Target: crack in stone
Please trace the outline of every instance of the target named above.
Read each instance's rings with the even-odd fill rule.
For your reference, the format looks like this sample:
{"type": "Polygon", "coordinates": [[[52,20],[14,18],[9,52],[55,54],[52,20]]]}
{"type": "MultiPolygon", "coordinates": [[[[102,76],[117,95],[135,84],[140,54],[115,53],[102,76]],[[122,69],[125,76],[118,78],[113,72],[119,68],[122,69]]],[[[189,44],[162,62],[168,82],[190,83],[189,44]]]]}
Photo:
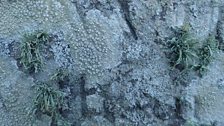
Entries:
{"type": "Polygon", "coordinates": [[[138,35],[137,37],[136,29],[133,25],[130,17],[130,11],[129,10],[130,6],[128,5],[129,1],[127,0],[118,0],[118,4],[119,3],[121,8],[123,12],[124,18],[129,28],[131,33],[135,40],[138,40],[138,35]]]}

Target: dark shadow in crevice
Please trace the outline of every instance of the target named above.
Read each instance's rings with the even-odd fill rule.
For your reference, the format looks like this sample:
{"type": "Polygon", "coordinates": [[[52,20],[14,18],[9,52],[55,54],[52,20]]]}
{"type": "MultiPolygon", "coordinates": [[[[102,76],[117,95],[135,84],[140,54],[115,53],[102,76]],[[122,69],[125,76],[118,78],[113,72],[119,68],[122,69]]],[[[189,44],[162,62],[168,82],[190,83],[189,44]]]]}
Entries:
{"type": "Polygon", "coordinates": [[[118,0],[118,2],[120,5],[122,12],[123,10],[123,15],[126,22],[129,28],[132,35],[135,40],[138,40],[138,36],[136,30],[136,29],[133,24],[130,17],[130,14],[129,7],[130,9],[129,2],[128,0],[118,0]]]}

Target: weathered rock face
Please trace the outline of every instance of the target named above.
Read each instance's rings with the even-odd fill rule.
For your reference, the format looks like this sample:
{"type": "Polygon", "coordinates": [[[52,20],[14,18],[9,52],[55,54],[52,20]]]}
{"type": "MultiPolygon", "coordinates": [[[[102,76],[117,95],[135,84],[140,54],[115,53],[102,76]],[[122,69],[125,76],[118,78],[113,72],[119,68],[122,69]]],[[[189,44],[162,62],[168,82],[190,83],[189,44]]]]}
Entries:
{"type": "MultiPolygon", "coordinates": [[[[39,122],[35,122],[35,120],[32,124],[32,117],[28,115],[33,107],[33,106],[32,102],[34,98],[34,95],[32,86],[34,86],[34,83],[32,78],[27,76],[23,72],[19,71],[17,65],[16,67],[16,62],[14,59],[1,56],[0,69],[1,73],[0,80],[1,82],[0,87],[0,108],[1,112],[0,117],[0,121],[2,126],[17,126],[32,125],[30,124],[37,125],[45,125],[50,124],[49,122],[50,118],[46,121],[39,122]]],[[[45,120],[47,119],[46,117],[45,120]]]]}
{"type": "MultiPolygon", "coordinates": [[[[197,124],[213,124],[222,125],[224,122],[223,108],[224,110],[223,67],[223,53],[214,54],[216,59],[209,67],[208,73],[204,76],[200,78],[194,74],[189,74],[183,80],[180,85],[175,85],[174,81],[180,73],[170,68],[169,62],[165,55],[163,48],[166,42],[166,38],[173,34],[173,29],[188,24],[192,27],[191,32],[195,38],[202,40],[206,39],[209,34],[216,35],[220,43],[224,43],[224,13],[223,8],[224,4],[224,0],[59,0],[0,0],[0,121],[2,126],[22,126],[31,124],[30,118],[26,115],[32,107],[32,100],[35,96],[31,87],[38,81],[47,81],[57,68],[68,69],[71,74],[69,83],[62,89],[70,96],[67,100],[69,109],[60,113],[72,124],[79,126],[102,126],[106,125],[125,126],[173,126],[182,125],[191,121],[197,124]],[[23,40],[24,34],[31,33],[35,31],[43,31],[49,34],[51,39],[42,52],[44,62],[43,71],[31,75],[24,72],[20,67],[20,45],[23,40]]],[[[34,125],[50,125],[52,119],[44,117],[36,120],[34,125]]]]}
{"type": "Polygon", "coordinates": [[[223,85],[223,76],[221,76],[224,72],[222,68],[223,60],[223,53],[217,55],[217,61],[210,66],[210,70],[207,75],[203,77],[199,82],[194,84],[198,85],[196,93],[197,92],[198,93],[196,96],[195,102],[197,103],[195,107],[196,117],[198,117],[199,120],[203,122],[215,122],[215,121],[221,124],[223,124],[223,119],[224,115],[223,115],[222,111],[219,111],[224,108],[223,103],[224,101],[222,97],[224,96],[223,85]]]}
{"type": "Polygon", "coordinates": [[[3,124],[4,126],[9,125],[15,125],[20,124],[20,125],[24,124],[28,125],[29,124],[28,119],[23,115],[27,115],[28,109],[32,107],[29,100],[31,100],[32,96],[25,95],[31,92],[30,91],[30,90],[33,83],[31,78],[27,78],[22,72],[18,71],[15,60],[2,57],[1,56],[1,61],[0,66],[1,70],[1,74],[0,78],[1,82],[1,95],[0,93],[1,99],[1,103],[0,111],[1,109],[0,121],[4,123],[3,124]]]}

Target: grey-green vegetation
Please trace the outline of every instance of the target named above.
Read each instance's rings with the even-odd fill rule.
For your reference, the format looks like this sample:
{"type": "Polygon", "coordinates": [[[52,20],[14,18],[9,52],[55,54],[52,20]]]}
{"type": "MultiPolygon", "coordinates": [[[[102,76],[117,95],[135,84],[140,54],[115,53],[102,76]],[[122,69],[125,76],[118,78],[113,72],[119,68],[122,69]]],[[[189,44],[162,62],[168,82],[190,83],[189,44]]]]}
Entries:
{"type": "Polygon", "coordinates": [[[49,37],[47,33],[41,32],[38,32],[30,34],[25,34],[23,40],[21,44],[21,53],[20,62],[26,70],[30,72],[34,72],[36,73],[41,70],[43,63],[43,59],[40,52],[41,51],[41,47],[47,42],[48,42],[49,37]]]}
{"type": "Polygon", "coordinates": [[[51,76],[50,80],[61,81],[62,81],[67,77],[69,76],[69,73],[67,69],[60,68],[58,69],[57,69],[55,73],[51,76]]]}
{"type": "Polygon", "coordinates": [[[196,39],[192,37],[190,33],[188,28],[178,28],[174,30],[176,31],[175,32],[174,37],[167,41],[167,47],[169,55],[170,62],[171,66],[182,69],[186,69],[191,68],[195,65],[196,61],[197,60],[194,60],[198,58],[197,53],[197,45],[198,43],[196,39]]]}
{"type": "Polygon", "coordinates": [[[193,69],[198,72],[199,76],[201,76],[208,70],[207,68],[208,66],[212,61],[215,57],[215,52],[217,52],[218,48],[218,42],[214,36],[210,35],[207,39],[202,42],[202,46],[199,45],[200,43],[199,39],[193,38],[193,35],[189,33],[190,28],[189,27],[183,26],[184,27],[175,29],[174,35],[175,36],[170,39],[167,42],[168,57],[170,61],[171,66],[172,66],[181,70],[188,70],[193,69]]]}
{"type": "Polygon", "coordinates": [[[64,119],[60,113],[60,109],[64,108],[63,107],[64,104],[65,106],[64,99],[65,95],[64,92],[63,92],[58,89],[53,88],[53,86],[50,86],[49,83],[40,83],[35,86],[37,96],[36,94],[36,96],[34,100],[34,107],[32,111],[33,115],[30,116],[38,116],[38,114],[45,114],[51,117],[52,121],[52,124],[56,124],[59,126],[65,126],[70,124],[64,119]]]}
{"type": "Polygon", "coordinates": [[[59,110],[63,104],[63,100],[64,96],[63,97],[63,92],[62,92],[51,87],[48,84],[43,83],[36,85],[36,87],[37,95],[34,101],[34,105],[36,109],[35,108],[35,112],[39,112],[39,111],[44,114],[46,114],[52,117],[54,117],[59,114],[59,110]]]}
{"type": "Polygon", "coordinates": [[[200,76],[201,76],[208,70],[207,68],[208,66],[212,61],[215,57],[215,53],[217,52],[218,48],[218,42],[215,38],[214,36],[209,36],[205,41],[202,46],[202,47],[198,49],[198,54],[197,54],[199,58],[198,61],[198,63],[195,67],[194,65],[196,72],[197,70],[200,76]]]}

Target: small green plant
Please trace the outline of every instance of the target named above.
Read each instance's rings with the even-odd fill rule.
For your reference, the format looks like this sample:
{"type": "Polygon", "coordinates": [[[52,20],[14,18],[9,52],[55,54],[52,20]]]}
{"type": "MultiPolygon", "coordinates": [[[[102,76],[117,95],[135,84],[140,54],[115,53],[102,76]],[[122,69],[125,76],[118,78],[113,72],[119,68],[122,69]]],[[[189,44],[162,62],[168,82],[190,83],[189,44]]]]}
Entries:
{"type": "Polygon", "coordinates": [[[70,80],[69,75],[69,73],[67,69],[60,68],[56,70],[55,74],[52,75],[50,79],[52,82],[53,80],[53,82],[58,84],[59,88],[63,88],[67,86],[65,85],[68,85],[70,80]]]}
{"type": "Polygon", "coordinates": [[[52,80],[59,81],[64,81],[66,77],[70,76],[69,75],[69,72],[67,70],[60,68],[61,69],[57,69],[56,73],[52,75],[50,79],[52,80]]]}
{"type": "Polygon", "coordinates": [[[208,38],[202,46],[202,47],[198,49],[198,54],[197,54],[199,58],[198,60],[200,61],[198,61],[199,63],[195,66],[195,70],[198,71],[198,72],[201,77],[204,73],[205,72],[207,71],[207,67],[211,62],[214,58],[214,54],[218,49],[218,43],[214,36],[209,36],[208,38]]]}
{"type": "Polygon", "coordinates": [[[199,41],[193,38],[192,37],[189,33],[189,29],[188,25],[186,25],[181,28],[176,29],[174,32],[174,37],[173,37],[167,41],[167,46],[166,46],[168,54],[167,56],[170,60],[171,67],[172,66],[180,70],[184,73],[190,70],[194,70],[197,72],[200,77],[202,77],[204,73],[208,70],[208,66],[214,58],[214,54],[218,49],[218,42],[215,37],[215,36],[210,35],[204,42],[203,40],[203,44],[199,46],[199,41]]]}
{"type": "Polygon", "coordinates": [[[56,124],[58,126],[69,126],[69,123],[62,117],[60,113],[60,109],[62,109],[65,103],[64,104],[64,100],[65,96],[64,93],[60,91],[55,89],[47,84],[43,83],[36,85],[36,88],[37,94],[34,100],[34,107],[32,113],[37,114],[45,114],[51,117],[52,119],[52,123],[56,124]]]}
{"type": "Polygon", "coordinates": [[[35,111],[42,112],[40,113],[46,114],[52,117],[56,117],[58,115],[59,111],[59,110],[63,104],[63,99],[64,97],[63,92],[56,90],[52,87],[51,87],[44,83],[43,83],[36,86],[37,95],[34,101],[35,111]]]}
{"type": "Polygon", "coordinates": [[[176,30],[175,32],[175,36],[168,40],[167,44],[168,54],[170,61],[171,66],[178,68],[182,70],[188,68],[192,68],[193,65],[194,67],[196,60],[195,60],[197,57],[197,44],[198,42],[194,39],[193,39],[189,33],[189,29],[187,27],[183,27],[181,28],[176,30]]]}
{"type": "Polygon", "coordinates": [[[41,68],[43,64],[42,58],[40,52],[40,48],[42,43],[43,44],[49,40],[49,37],[47,33],[39,32],[38,33],[30,34],[28,35],[27,33],[24,37],[24,39],[22,43],[21,44],[21,54],[20,58],[21,58],[20,62],[23,66],[24,68],[30,72],[38,72],[41,68]]]}

